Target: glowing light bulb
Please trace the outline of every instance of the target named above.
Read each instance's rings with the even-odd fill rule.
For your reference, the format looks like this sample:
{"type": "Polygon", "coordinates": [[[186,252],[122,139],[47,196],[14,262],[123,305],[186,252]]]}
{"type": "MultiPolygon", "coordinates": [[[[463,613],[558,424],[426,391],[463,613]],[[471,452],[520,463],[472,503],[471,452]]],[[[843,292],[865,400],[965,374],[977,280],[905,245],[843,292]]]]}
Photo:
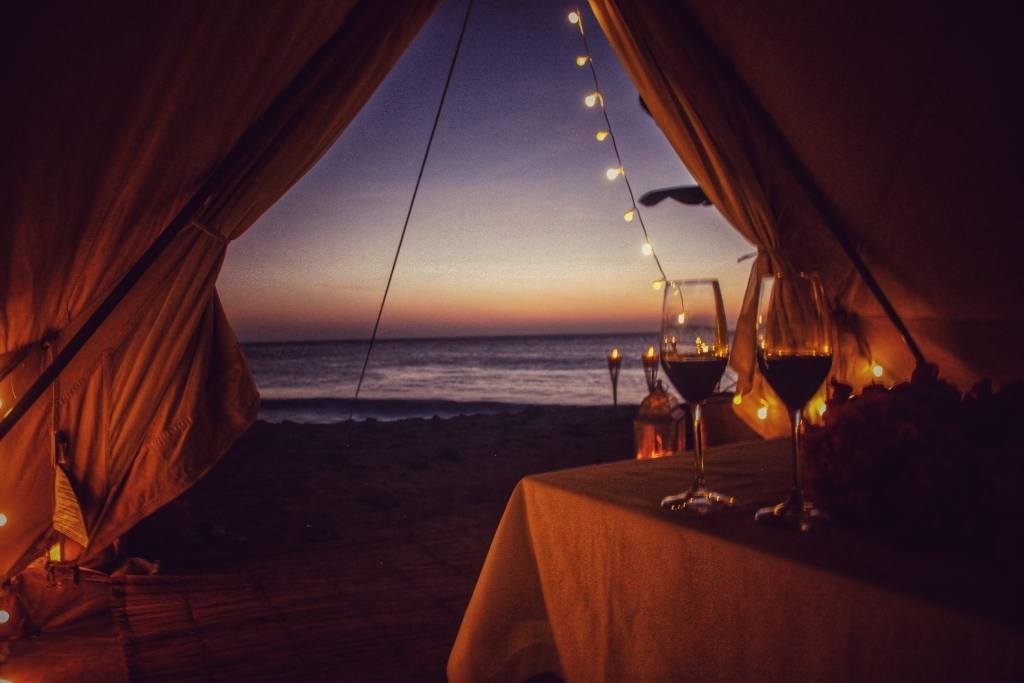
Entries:
{"type": "Polygon", "coordinates": [[[585,96],[584,101],[585,105],[590,108],[594,107],[599,101],[603,106],[603,98],[599,92],[594,92],[585,96]]]}
{"type": "Polygon", "coordinates": [[[595,133],[595,137],[597,141],[603,141],[609,136],[609,132],[606,130],[602,130],[595,133]]]}
{"type": "Polygon", "coordinates": [[[634,219],[635,215],[635,209],[629,209],[624,213],[623,217],[626,222],[630,222],[634,219]]]}
{"type": "Polygon", "coordinates": [[[681,325],[685,323],[686,319],[686,315],[685,313],[681,313],[677,315],[677,323],[681,325]]]}
{"type": "Polygon", "coordinates": [[[649,346],[645,354],[645,356],[649,359],[653,359],[655,355],[655,350],[653,346],[649,346]]]}
{"type": "Polygon", "coordinates": [[[733,396],[732,403],[737,406],[738,406],[742,404],[743,400],[741,395],[737,393],[733,396]]]}
{"type": "Polygon", "coordinates": [[[6,610],[0,609],[0,624],[5,624],[10,620],[11,614],[6,610]]]}
{"type": "Polygon", "coordinates": [[[620,350],[617,346],[611,350],[610,355],[609,357],[614,360],[614,359],[618,359],[620,356],[620,350]]]}
{"type": "Polygon", "coordinates": [[[643,255],[647,256],[651,256],[653,253],[653,249],[652,245],[648,242],[644,242],[641,249],[643,255]]]}
{"type": "Polygon", "coordinates": [[[884,372],[883,367],[878,364],[872,364],[871,371],[874,377],[881,378],[884,372]]]}
{"type": "Polygon", "coordinates": [[[767,406],[760,406],[756,413],[758,419],[762,420],[766,420],[768,415],[768,410],[767,406]]]}
{"type": "Polygon", "coordinates": [[[659,291],[663,288],[664,284],[664,280],[656,280],[652,282],[652,287],[655,291],[659,291]]]}
{"type": "Polygon", "coordinates": [[[5,514],[1,513],[0,514],[0,527],[4,526],[8,523],[8,518],[5,514]]]}
{"type": "Polygon", "coordinates": [[[621,167],[610,168],[606,170],[606,177],[610,180],[614,180],[620,175],[624,174],[624,169],[620,166],[621,167]]]}
{"type": "Polygon", "coordinates": [[[575,11],[573,11],[568,14],[568,19],[571,24],[578,24],[580,20],[580,15],[575,11]]]}
{"type": "Polygon", "coordinates": [[[586,65],[591,58],[588,55],[576,56],[575,62],[578,67],[582,67],[586,65]]]}

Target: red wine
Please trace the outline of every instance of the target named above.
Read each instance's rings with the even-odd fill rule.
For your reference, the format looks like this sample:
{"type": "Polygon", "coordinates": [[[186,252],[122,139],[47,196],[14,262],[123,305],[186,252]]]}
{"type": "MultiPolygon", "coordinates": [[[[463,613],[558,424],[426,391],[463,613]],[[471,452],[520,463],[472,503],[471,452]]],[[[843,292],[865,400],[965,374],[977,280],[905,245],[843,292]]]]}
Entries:
{"type": "Polygon", "coordinates": [[[765,354],[759,351],[757,357],[758,365],[764,377],[790,410],[794,411],[803,408],[822,384],[831,367],[832,354],[765,354]]]}
{"type": "Polygon", "coordinates": [[[662,365],[671,382],[687,403],[698,403],[704,401],[710,396],[725,370],[726,358],[702,356],[692,356],[673,354],[663,354],[661,358],[662,365]]]}

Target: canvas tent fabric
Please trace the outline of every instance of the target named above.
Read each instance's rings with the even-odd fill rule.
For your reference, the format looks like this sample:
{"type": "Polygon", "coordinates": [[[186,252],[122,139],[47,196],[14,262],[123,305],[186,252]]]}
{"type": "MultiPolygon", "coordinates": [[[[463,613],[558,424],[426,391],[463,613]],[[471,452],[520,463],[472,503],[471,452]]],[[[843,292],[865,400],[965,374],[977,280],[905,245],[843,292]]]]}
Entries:
{"type": "MultiPolygon", "coordinates": [[[[941,375],[965,389],[983,376],[1002,381],[1024,377],[1024,359],[1018,349],[1024,337],[1024,292],[1019,275],[1018,231],[1024,223],[1024,208],[1018,198],[1024,168],[1018,127],[1024,113],[1016,84],[1020,63],[1014,32],[1022,11],[1013,4],[970,11],[947,3],[844,3],[718,2],[650,3],[627,0],[591,0],[595,15],[657,122],[694,177],[728,221],[760,250],[741,311],[731,363],[740,376],[740,388],[756,397],[769,395],[753,367],[756,277],[777,268],[821,271],[838,326],[836,376],[858,389],[870,382],[869,363],[882,365],[888,383],[909,379],[916,361],[834,235],[836,229],[846,236],[885,292],[929,361],[938,365],[941,375]]],[[[753,416],[760,403],[751,399],[738,409],[762,433],[787,429],[783,410],[766,424],[753,416]]]]}
{"type": "Polygon", "coordinates": [[[8,519],[0,529],[0,570],[6,578],[20,571],[59,537],[54,528],[85,546],[78,561],[93,561],[121,534],[201,478],[256,416],[259,396],[214,287],[228,242],[242,233],[317,161],[361,108],[435,8],[437,2],[350,0],[338,2],[58,2],[23,8],[4,25],[4,43],[14,48],[5,65],[3,113],[4,148],[0,194],[0,399],[6,412],[166,227],[177,219],[185,225],[47,392],[0,443],[0,510],[8,519]]]}

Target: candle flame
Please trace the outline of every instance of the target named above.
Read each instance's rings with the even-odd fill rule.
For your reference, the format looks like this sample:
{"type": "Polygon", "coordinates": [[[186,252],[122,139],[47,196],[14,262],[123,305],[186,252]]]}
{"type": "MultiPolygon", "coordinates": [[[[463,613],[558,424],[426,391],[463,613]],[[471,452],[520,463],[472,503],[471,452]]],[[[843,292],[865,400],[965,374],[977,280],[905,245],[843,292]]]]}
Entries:
{"type": "Polygon", "coordinates": [[[618,359],[620,356],[620,349],[616,347],[612,349],[609,357],[614,360],[614,359],[618,359]]]}

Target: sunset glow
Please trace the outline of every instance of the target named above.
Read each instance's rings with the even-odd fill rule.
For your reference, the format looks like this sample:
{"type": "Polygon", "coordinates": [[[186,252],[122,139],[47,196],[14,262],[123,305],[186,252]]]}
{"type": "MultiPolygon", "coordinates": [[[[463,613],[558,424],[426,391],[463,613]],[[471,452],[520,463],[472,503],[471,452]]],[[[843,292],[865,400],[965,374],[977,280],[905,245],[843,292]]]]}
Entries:
{"type": "MultiPolygon", "coordinates": [[[[529,3],[527,8],[480,6],[471,21],[397,267],[381,327],[382,337],[647,331],[657,328],[662,296],[650,284],[659,274],[640,233],[625,185],[601,177],[619,165],[603,135],[604,117],[581,101],[594,90],[586,71],[572,66],[579,54],[579,37],[566,27],[565,14],[542,3],[529,3]]],[[[217,285],[232,324],[242,340],[362,338],[370,334],[461,18],[458,6],[443,5],[359,116],[315,167],[231,247],[217,285]]],[[[641,211],[659,258],[671,278],[719,277],[729,316],[735,317],[750,267],[735,260],[751,248],[711,207],[693,207],[667,201],[641,211]]],[[[602,35],[592,30],[589,35],[605,98],[594,98],[606,106],[636,193],[693,181],[655,124],[638,106],[636,92],[602,35]]]]}

